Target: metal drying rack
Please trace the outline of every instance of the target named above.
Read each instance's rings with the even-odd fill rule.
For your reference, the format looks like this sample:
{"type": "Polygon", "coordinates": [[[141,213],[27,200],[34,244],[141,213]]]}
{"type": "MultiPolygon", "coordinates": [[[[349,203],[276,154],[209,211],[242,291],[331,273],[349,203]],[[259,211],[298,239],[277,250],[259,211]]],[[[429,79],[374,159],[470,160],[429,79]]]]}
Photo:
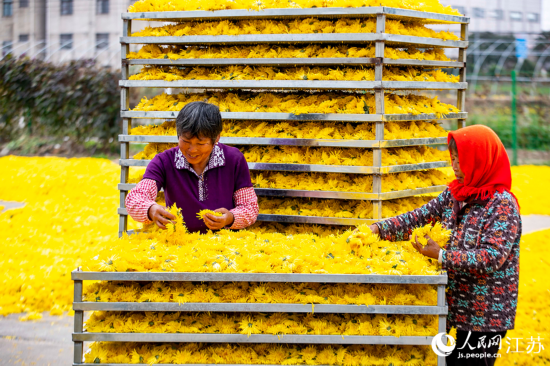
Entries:
{"type": "Polygon", "coordinates": [[[373,175],[373,192],[335,192],[257,188],[256,193],[261,196],[292,197],[311,197],[331,199],[353,199],[370,200],[374,203],[372,219],[347,219],[284,215],[259,215],[258,221],[351,225],[382,220],[382,206],[384,200],[442,191],[443,186],[388,192],[382,192],[382,174],[429,169],[448,166],[447,162],[441,162],[386,166],[382,166],[382,148],[444,144],[445,138],[421,138],[406,140],[384,140],[384,122],[457,119],[460,128],[468,116],[464,109],[465,92],[467,87],[465,80],[468,18],[464,17],[384,7],[354,8],[268,9],[259,11],[240,10],[131,13],[123,14],[121,99],[123,124],[123,130],[119,138],[121,146],[121,169],[119,221],[119,235],[127,231],[127,212],[124,205],[126,194],[133,186],[128,183],[129,167],[147,166],[149,161],[131,159],[129,153],[130,143],[177,143],[177,137],[129,135],[133,119],[154,118],[175,119],[177,111],[131,111],[128,97],[130,88],[185,88],[247,90],[307,90],[322,92],[328,90],[373,90],[375,95],[376,114],[310,114],[239,112],[221,112],[223,120],[287,121],[340,121],[373,123],[375,127],[375,140],[343,140],[222,137],[221,143],[241,145],[282,145],[316,147],[354,147],[373,149],[373,166],[335,166],[300,164],[249,163],[249,169],[259,171],[317,172],[373,175]],[[292,19],[314,17],[325,19],[335,19],[343,17],[364,18],[376,18],[376,33],[282,34],[223,36],[131,37],[131,21],[142,20],[169,21],[267,19],[292,19]],[[146,80],[129,80],[129,65],[219,66],[240,64],[285,66],[310,65],[372,65],[375,70],[375,81],[270,80],[268,89],[265,81],[249,80],[182,80],[174,81],[146,80]],[[220,45],[255,44],[260,43],[283,44],[316,43],[337,43],[356,44],[375,43],[375,58],[307,58],[291,59],[285,58],[207,59],[127,59],[131,44],[170,44],[184,45],[202,44],[220,45]],[[457,90],[457,108],[462,112],[437,115],[386,114],[384,110],[384,95],[386,91],[405,90],[436,90],[457,90]],[[425,23],[460,24],[462,41],[455,41],[385,33],[386,19],[421,20],[425,23]],[[402,81],[383,81],[383,69],[385,65],[454,68],[459,69],[460,79],[459,83],[402,81]],[[387,44],[400,46],[439,47],[459,48],[458,61],[442,61],[384,58],[384,49],[387,44]]]}

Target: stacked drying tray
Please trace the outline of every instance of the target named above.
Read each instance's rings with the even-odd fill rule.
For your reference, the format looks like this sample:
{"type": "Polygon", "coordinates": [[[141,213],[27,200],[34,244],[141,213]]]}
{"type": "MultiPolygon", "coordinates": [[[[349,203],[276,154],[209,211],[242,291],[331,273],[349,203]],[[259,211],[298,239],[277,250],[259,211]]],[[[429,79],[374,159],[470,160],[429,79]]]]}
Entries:
{"type": "Polygon", "coordinates": [[[256,188],[257,196],[280,197],[308,197],[324,199],[366,200],[372,202],[373,212],[370,219],[268,214],[259,214],[258,221],[336,225],[354,225],[379,221],[382,217],[382,201],[441,191],[445,186],[439,185],[417,189],[409,189],[382,193],[382,175],[400,172],[411,172],[448,166],[446,161],[384,166],[382,160],[383,150],[399,147],[414,147],[446,143],[446,138],[419,138],[388,140],[384,138],[384,123],[389,122],[399,123],[409,121],[456,119],[461,127],[468,113],[464,112],[466,56],[468,18],[456,16],[384,7],[350,8],[270,9],[258,11],[239,10],[132,13],[123,14],[121,102],[122,106],[123,132],[119,137],[121,144],[120,222],[119,235],[127,230],[127,212],[124,206],[125,195],[135,184],[128,184],[129,166],[147,166],[149,160],[130,159],[129,143],[177,143],[177,136],[147,136],[130,134],[133,119],[153,118],[160,119],[174,119],[183,103],[167,110],[129,109],[129,88],[192,88],[196,90],[241,92],[245,90],[257,93],[303,91],[319,95],[333,91],[374,96],[375,106],[365,107],[364,114],[336,113],[303,113],[243,112],[221,111],[224,121],[253,121],[273,123],[283,121],[304,122],[308,121],[333,122],[373,123],[375,134],[374,140],[237,137],[222,137],[221,142],[230,145],[246,145],[358,148],[372,151],[372,166],[356,166],[249,162],[250,171],[311,172],[372,175],[372,192],[345,192],[256,188]],[[248,34],[242,35],[132,36],[131,23],[137,20],[153,20],[169,22],[227,20],[231,21],[267,19],[273,20],[306,18],[329,19],[376,19],[376,33],[248,34]],[[374,81],[326,80],[180,80],[130,80],[129,65],[176,66],[180,69],[199,67],[249,66],[296,67],[302,66],[319,67],[323,66],[340,67],[374,67],[374,81]],[[345,45],[354,46],[375,45],[375,57],[247,58],[183,58],[173,59],[169,57],[141,59],[128,58],[131,44],[162,45],[176,45],[185,47],[270,45],[277,46],[319,44],[333,46],[345,45]],[[385,114],[385,101],[391,93],[408,93],[420,90],[457,90],[457,106],[452,112],[432,114],[385,114]],[[447,40],[385,33],[387,21],[460,24],[462,40],[447,40]],[[449,68],[459,69],[459,82],[403,81],[385,81],[384,68],[389,66],[412,67],[422,70],[449,68]],[[459,61],[442,61],[411,59],[384,58],[386,46],[402,49],[412,48],[459,48],[459,61]]]}
{"type": "MultiPolygon", "coordinates": [[[[361,365],[387,365],[406,357],[409,365],[435,364],[431,362],[426,363],[428,356],[435,362],[435,357],[428,345],[433,343],[436,330],[430,336],[422,335],[333,335],[318,333],[277,335],[273,334],[226,334],[222,331],[176,331],[184,322],[180,320],[182,315],[203,312],[207,318],[214,318],[219,314],[225,317],[242,314],[249,320],[257,316],[263,317],[291,315],[301,317],[313,313],[341,319],[346,316],[355,324],[354,317],[382,314],[410,317],[410,327],[422,327],[416,320],[423,316],[437,316],[437,333],[445,333],[448,308],[445,303],[446,275],[406,275],[402,276],[384,275],[305,274],[297,273],[197,273],[153,272],[85,272],[78,270],[72,272],[74,283],[74,294],[75,326],[73,335],[74,349],[74,365],[92,365],[97,364],[125,366],[131,363],[170,363],[179,365],[194,364],[200,366],[217,363],[233,366],[244,366],[251,361],[227,362],[226,357],[236,358],[231,353],[244,349],[258,357],[266,358],[267,348],[274,344],[295,347],[294,351],[280,347],[270,352],[283,352],[282,360],[287,364],[303,364],[307,361],[297,354],[301,350],[312,350],[320,358],[323,348],[333,359],[338,355],[339,361],[333,360],[331,364],[341,365],[346,352],[361,357],[361,365]],[[113,287],[126,286],[141,286],[150,287],[154,297],[158,286],[159,293],[186,283],[192,286],[211,286],[212,282],[221,283],[245,283],[251,285],[278,283],[282,285],[296,284],[305,287],[321,283],[323,287],[346,284],[405,286],[437,285],[437,303],[430,305],[360,305],[285,303],[191,302],[178,303],[177,291],[171,290],[175,299],[168,302],[142,302],[136,298],[129,302],[101,302],[98,292],[83,294],[83,281],[112,281],[113,287]],[[95,325],[104,323],[110,332],[84,331],[84,311],[117,312],[96,316],[95,325]],[[152,312],[168,312],[168,317],[172,325],[171,330],[164,332],[153,332],[146,330],[159,325],[158,320],[166,314],[152,312]],[[200,348],[210,352],[207,347],[218,347],[218,358],[201,361],[197,355],[200,348]],[[83,362],[84,342],[112,342],[92,345],[92,353],[86,356],[88,362],[83,362]],[[129,325],[140,330],[126,333],[116,332],[116,328],[129,325]],[[372,345],[384,348],[370,349],[353,349],[354,345],[372,345]],[[254,346],[264,350],[263,355],[254,353],[254,346]],[[424,346],[422,351],[412,349],[407,346],[424,346]],[[139,318],[146,319],[143,326],[139,326],[139,318]],[[398,348],[388,348],[383,345],[391,345],[398,348]],[[291,356],[297,359],[288,363],[291,356]]],[[[437,357],[437,366],[445,366],[445,357],[437,357]]],[[[314,358],[306,364],[319,364],[314,358]]]]}

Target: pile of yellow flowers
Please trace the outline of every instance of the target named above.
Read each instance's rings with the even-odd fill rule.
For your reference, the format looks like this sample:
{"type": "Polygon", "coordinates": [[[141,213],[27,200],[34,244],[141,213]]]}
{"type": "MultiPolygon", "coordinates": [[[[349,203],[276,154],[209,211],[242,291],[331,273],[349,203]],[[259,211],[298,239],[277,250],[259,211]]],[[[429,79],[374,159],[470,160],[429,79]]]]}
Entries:
{"type": "Polygon", "coordinates": [[[80,265],[82,257],[93,255],[117,236],[117,196],[116,181],[120,175],[120,167],[105,159],[84,158],[70,159],[50,157],[36,158],[7,156],[0,158],[2,177],[0,181],[0,200],[25,202],[24,208],[8,210],[0,214],[0,273],[0,315],[28,312],[28,321],[42,316],[36,312],[48,311],[53,315],[59,315],[71,309],[73,290],[70,272],[80,265]]]}
{"type": "Polygon", "coordinates": [[[86,323],[85,330],[89,332],[114,333],[197,333],[220,334],[264,334],[283,335],[287,334],[336,335],[348,336],[355,335],[408,336],[431,336],[437,333],[437,316],[414,315],[406,316],[351,314],[275,313],[229,313],[149,312],[112,312],[94,311],[86,323]]]}
{"type": "MultiPolygon", "coordinates": [[[[306,18],[302,19],[277,20],[263,19],[245,20],[191,21],[157,27],[147,27],[137,32],[132,33],[132,37],[157,37],[172,36],[176,37],[201,35],[208,36],[216,36],[220,35],[227,36],[258,34],[280,34],[347,33],[376,33],[376,20],[364,18],[357,19],[347,18],[342,18],[335,20],[322,20],[314,18],[306,18]]],[[[460,39],[453,33],[446,31],[435,31],[417,22],[408,23],[397,20],[386,20],[386,33],[421,37],[426,37],[447,40],[456,40],[460,39]]]]}
{"type": "Polygon", "coordinates": [[[438,363],[436,356],[429,346],[393,346],[353,345],[349,346],[331,345],[306,345],[264,344],[239,344],[177,343],[159,345],[147,343],[93,342],[89,352],[85,354],[85,363],[110,363],[183,364],[199,363],[204,364],[243,364],[266,365],[334,365],[380,366],[407,364],[411,366],[427,365],[434,366],[438,363]]]}
{"type": "MultiPolygon", "coordinates": [[[[297,164],[309,164],[355,166],[373,166],[373,155],[372,150],[357,148],[308,147],[286,146],[240,146],[239,149],[249,163],[274,163],[297,164]]],[[[425,146],[417,146],[419,147],[391,148],[382,150],[382,165],[385,166],[443,161],[449,161],[449,152],[425,146]]],[[[150,160],[159,153],[177,146],[176,144],[158,143],[148,143],[143,150],[132,158],[150,160]]]]}
{"type": "MultiPolygon", "coordinates": [[[[221,136],[230,137],[254,137],[277,138],[326,139],[367,140],[375,140],[374,124],[370,123],[350,123],[328,122],[303,122],[289,121],[273,123],[262,121],[224,121],[224,128],[221,136]]],[[[433,137],[446,137],[448,133],[438,124],[434,122],[418,121],[412,122],[388,122],[384,123],[384,140],[420,138],[433,137]]],[[[153,127],[153,131],[164,131],[153,127]]]]}
{"type": "MultiPolygon", "coordinates": [[[[291,199],[286,198],[282,199],[267,197],[259,197],[258,202],[260,209],[260,214],[291,215],[344,218],[349,218],[372,219],[373,211],[373,206],[371,201],[346,200],[318,199],[299,198],[291,199]]],[[[385,201],[382,206],[382,218],[388,218],[410,211],[423,205],[430,201],[431,197],[416,196],[407,198],[385,201]]]]}
{"type": "Polygon", "coordinates": [[[191,11],[196,10],[219,10],[240,9],[257,10],[279,8],[309,8],[332,7],[368,7],[377,6],[392,7],[419,11],[440,13],[454,15],[461,15],[457,10],[453,9],[449,6],[444,6],[437,0],[429,0],[421,2],[415,2],[400,0],[301,0],[284,1],[278,0],[265,0],[260,2],[256,0],[240,0],[236,1],[224,0],[215,0],[207,2],[196,0],[139,0],[128,8],[129,12],[191,11]]]}
{"type": "MultiPolygon", "coordinates": [[[[127,59],[170,59],[175,60],[179,59],[244,58],[336,58],[348,57],[355,58],[362,57],[375,58],[375,45],[353,47],[342,45],[327,46],[319,45],[309,45],[301,48],[293,45],[283,46],[262,44],[250,46],[211,46],[207,47],[171,45],[165,46],[153,44],[143,45],[138,52],[131,52],[127,55],[127,59]]],[[[418,49],[407,45],[405,49],[386,46],[384,52],[384,57],[392,59],[410,59],[440,61],[450,61],[441,48],[418,49]]]]}
{"type": "MultiPolygon", "coordinates": [[[[255,188],[265,188],[299,190],[337,191],[344,192],[372,192],[372,175],[356,175],[336,173],[304,173],[263,171],[263,172],[252,171],[251,176],[252,182],[255,188]]],[[[432,169],[425,171],[406,172],[384,175],[382,177],[382,192],[388,192],[427,187],[446,184],[450,181],[450,177],[439,170],[432,169]]]]}
{"type": "Polygon", "coordinates": [[[337,236],[321,237],[310,234],[302,234],[291,236],[280,234],[254,233],[246,230],[235,232],[223,229],[215,233],[209,232],[205,234],[187,232],[185,225],[178,209],[174,205],[170,210],[178,218],[172,223],[167,224],[167,230],[154,229],[147,233],[142,232],[113,241],[94,256],[83,260],[82,270],[87,271],[115,272],[138,271],[211,272],[282,273],[340,273],[345,274],[434,275],[438,273],[437,264],[417,252],[409,242],[389,242],[378,239],[364,238],[374,243],[369,245],[369,251],[360,256],[351,250],[348,240],[349,232],[337,236]]]}
{"type": "Polygon", "coordinates": [[[211,210],[206,209],[199,211],[197,214],[197,218],[202,219],[200,220],[204,219],[205,215],[208,214],[219,217],[223,216],[223,214],[219,212],[215,212],[211,210]]]}
{"type": "MultiPolygon", "coordinates": [[[[247,137],[321,139],[371,140],[375,140],[374,123],[308,122],[287,121],[271,123],[267,121],[251,121],[225,120],[223,126],[222,137],[247,137]]],[[[438,137],[447,137],[447,131],[434,121],[414,121],[410,122],[384,122],[384,140],[438,137]]],[[[166,121],[159,125],[142,125],[135,127],[130,130],[131,135],[177,136],[175,121],[166,121]]]]}
{"type": "MultiPolygon", "coordinates": [[[[320,67],[288,67],[284,68],[265,66],[243,66],[201,67],[161,66],[150,65],[143,67],[139,73],[130,76],[129,80],[161,80],[165,81],[188,80],[328,80],[351,81],[375,81],[374,67],[346,67],[342,68],[320,67]]],[[[448,74],[439,69],[426,70],[410,67],[384,67],[383,81],[410,81],[433,82],[451,82],[455,83],[459,81],[459,76],[448,74]]]]}
{"type": "MultiPolygon", "coordinates": [[[[143,97],[139,104],[132,110],[137,111],[180,111],[186,104],[196,101],[204,101],[218,106],[221,112],[265,112],[303,114],[308,113],[335,113],[358,114],[376,114],[375,99],[373,94],[358,94],[334,93],[312,94],[304,92],[298,93],[250,93],[218,92],[216,93],[201,93],[172,95],[163,93],[150,99],[143,97]]],[[[404,95],[390,94],[386,93],[384,97],[385,109],[386,114],[410,114],[417,115],[422,113],[441,115],[460,112],[455,106],[440,102],[437,97],[431,98],[425,96],[410,94],[404,95]]]]}
{"type": "Polygon", "coordinates": [[[415,228],[412,232],[410,238],[413,243],[416,239],[422,246],[426,246],[428,243],[428,239],[426,236],[435,241],[441,248],[445,248],[448,241],[452,232],[451,230],[448,230],[443,227],[440,222],[436,222],[433,226],[429,225],[422,227],[415,228]]]}
{"type": "Polygon", "coordinates": [[[437,305],[437,293],[434,286],[426,285],[343,284],[299,283],[264,283],[242,282],[150,282],[144,283],[136,282],[100,281],[87,286],[84,292],[83,301],[98,302],[152,302],[205,303],[211,302],[236,303],[275,303],[298,304],[341,304],[364,305],[420,305],[424,306],[437,305]]]}

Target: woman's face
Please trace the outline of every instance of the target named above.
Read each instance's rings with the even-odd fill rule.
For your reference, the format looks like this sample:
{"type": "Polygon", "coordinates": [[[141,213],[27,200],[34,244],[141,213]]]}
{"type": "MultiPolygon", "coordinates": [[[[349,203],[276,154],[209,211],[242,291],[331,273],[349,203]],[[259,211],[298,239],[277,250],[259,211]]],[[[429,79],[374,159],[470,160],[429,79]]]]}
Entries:
{"type": "Polygon", "coordinates": [[[192,137],[187,134],[183,134],[179,137],[178,142],[179,148],[182,153],[187,161],[192,165],[200,165],[207,162],[214,147],[214,144],[218,142],[220,138],[220,136],[217,137],[215,141],[213,141],[208,137],[192,137]]]}
{"type": "Polygon", "coordinates": [[[464,180],[465,176],[460,167],[459,157],[458,156],[458,152],[455,150],[451,150],[451,154],[452,168],[454,172],[455,176],[459,182],[460,183],[464,183],[464,180]]]}

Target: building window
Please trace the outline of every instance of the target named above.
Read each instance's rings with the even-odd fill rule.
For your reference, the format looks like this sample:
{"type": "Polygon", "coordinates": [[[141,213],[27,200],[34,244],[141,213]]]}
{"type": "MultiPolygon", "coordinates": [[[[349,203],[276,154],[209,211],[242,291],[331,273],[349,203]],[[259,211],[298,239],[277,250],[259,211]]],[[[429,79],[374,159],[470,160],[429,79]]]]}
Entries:
{"type": "Polygon", "coordinates": [[[29,40],[29,34],[20,34],[19,37],[19,42],[24,43],[24,42],[28,42],[29,40]]]}
{"type": "Polygon", "coordinates": [[[490,17],[496,19],[496,20],[500,20],[504,19],[504,13],[502,9],[495,9],[490,12],[490,17]]]}
{"type": "Polygon", "coordinates": [[[97,50],[106,49],[109,47],[109,34],[107,33],[97,33],[96,36],[96,48],[97,50]]]}
{"type": "Polygon", "coordinates": [[[60,46],[62,50],[71,50],[73,46],[73,34],[61,34],[60,37],[60,46]]]}
{"type": "Polygon", "coordinates": [[[481,8],[473,8],[473,17],[478,18],[485,18],[485,9],[481,8]]]}
{"type": "Polygon", "coordinates": [[[11,17],[13,14],[13,0],[3,0],[3,17],[11,17]]]}
{"type": "Polygon", "coordinates": [[[513,11],[511,12],[510,13],[510,19],[513,21],[522,21],[523,17],[522,13],[521,12],[513,11]]]}
{"type": "Polygon", "coordinates": [[[108,14],[109,12],[109,0],[97,0],[97,14],[108,14]]]}
{"type": "Polygon", "coordinates": [[[12,41],[3,41],[2,48],[2,58],[10,53],[11,53],[12,49],[12,41]]]}
{"type": "Polygon", "coordinates": [[[465,16],[466,14],[466,10],[464,6],[451,6],[458,11],[463,15],[465,16]]]}
{"type": "Polygon", "coordinates": [[[61,0],[61,15],[72,15],[73,13],[73,0],[61,0]]]}
{"type": "Polygon", "coordinates": [[[19,5],[20,8],[28,8],[29,6],[29,0],[20,0],[19,5]]]}
{"type": "Polygon", "coordinates": [[[537,13],[528,13],[527,16],[527,20],[530,22],[539,22],[540,18],[540,15],[537,13]]]}

